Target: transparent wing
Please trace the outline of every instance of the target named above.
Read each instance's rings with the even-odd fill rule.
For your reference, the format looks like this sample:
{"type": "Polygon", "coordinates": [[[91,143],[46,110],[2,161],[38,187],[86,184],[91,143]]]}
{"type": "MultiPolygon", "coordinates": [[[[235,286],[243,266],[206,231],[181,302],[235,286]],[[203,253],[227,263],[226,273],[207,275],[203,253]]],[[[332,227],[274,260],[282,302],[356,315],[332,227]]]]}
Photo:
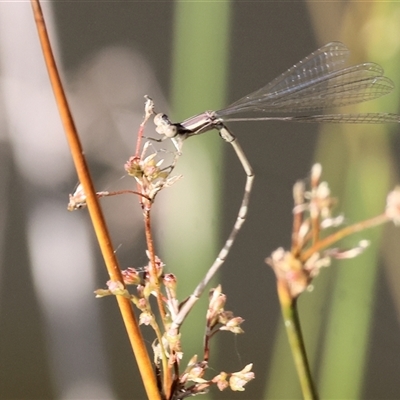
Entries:
{"type": "Polygon", "coordinates": [[[225,120],[230,122],[235,121],[270,121],[275,120],[281,121],[318,123],[322,122],[331,123],[344,123],[367,124],[396,123],[400,123],[400,115],[391,113],[359,113],[357,114],[329,114],[315,115],[279,116],[247,118],[229,118],[225,120]]]}
{"type": "Polygon", "coordinates": [[[380,66],[370,63],[365,63],[337,71],[324,77],[318,81],[310,82],[309,86],[303,86],[293,90],[289,93],[267,96],[256,99],[242,106],[241,111],[261,111],[265,112],[282,111],[294,111],[299,112],[341,106],[358,103],[374,99],[383,95],[387,94],[393,90],[394,86],[393,82],[386,77],[382,76],[383,71],[380,66]]]}
{"type": "Polygon", "coordinates": [[[383,70],[379,65],[372,63],[365,63],[346,68],[342,68],[348,56],[349,51],[344,45],[338,42],[334,42],[326,45],[314,52],[267,85],[237,101],[227,108],[216,112],[217,118],[248,111],[277,112],[302,112],[358,103],[373,99],[388,93],[394,88],[393,82],[383,75],[383,70]]]}
{"type": "Polygon", "coordinates": [[[400,123],[400,116],[396,114],[388,113],[360,113],[358,114],[328,114],[324,115],[304,116],[299,116],[287,117],[287,120],[291,121],[300,122],[317,122],[340,123],[370,124],[393,123],[400,123]]]}

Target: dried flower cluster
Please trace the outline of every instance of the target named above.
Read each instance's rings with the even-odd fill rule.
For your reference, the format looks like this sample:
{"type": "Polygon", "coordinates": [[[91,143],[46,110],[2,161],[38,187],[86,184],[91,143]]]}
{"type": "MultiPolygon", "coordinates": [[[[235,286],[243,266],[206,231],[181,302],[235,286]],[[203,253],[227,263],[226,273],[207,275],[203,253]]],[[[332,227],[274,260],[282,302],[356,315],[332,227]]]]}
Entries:
{"type": "MultiPolygon", "coordinates": [[[[155,365],[159,368],[166,363],[169,370],[179,371],[179,365],[183,356],[181,348],[179,333],[171,334],[169,327],[172,320],[179,310],[180,304],[176,296],[177,281],[175,275],[168,273],[163,273],[164,263],[156,256],[156,267],[157,275],[162,286],[162,298],[165,309],[163,327],[160,327],[152,310],[151,295],[156,296],[159,292],[152,283],[149,272],[151,267],[150,262],[140,272],[132,267],[122,271],[124,282],[107,281],[107,289],[99,289],[95,291],[97,297],[116,295],[123,296],[130,299],[135,306],[140,310],[139,323],[143,325],[150,325],[154,330],[158,339],[153,343],[154,359],[155,365]],[[136,286],[136,294],[131,294],[124,286],[136,286]]],[[[222,372],[210,379],[204,377],[207,369],[210,349],[209,344],[210,339],[217,333],[223,331],[229,331],[236,334],[244,333],[240,326],[244,320],[240,317],[235,317],[232,312],[224,309],[226,301],[226,295],[222,293],[220,286],[210,291],[209,304],[206,316],[206,328],[204,352],[203,360],[199,361],[197,355],[193,356],[188,363],[182,374],[174,374],[173,380],[176,381],[173,399],[182,399],[196,394],[205,393],[211,385],[215,385],[221,390],[229,388],[235,391],[243,391],[246,383],[255,378],[251,370],[252,364],[247,365],[242,371],[231,373],[222,372]]]]}
{"type": "Polygon", "coordinates": [[[146,155],[147,151],[151,145],[151,142],[146,142],[143,147],[143,151],[141,157],[139,158],[135,156],[129,158],[129,159],[125,164],[125,169],[130,176],[134,177],[138,185],[138,189],[142,196],[152,202],[159,191],[164,188],[169,187],[182,177],[181,175],[172,177],[169,176],[174,166],[168,166],[165,168],[161,168],[161,167],[165,160],[156,160],[158,153],[154,152],[147,156],[146,155]]]}
{"type": "Polygon", "coordinates": [[[294,198],[292,244],[291,250],[287,251],[279,247],[266,261],[273,269],[279,283],[285,285],[292,298],[296,298],[309,287],[314,277],[318,275],[321,268],[331,265],[331,258],[339,259],[352,258],[362,253],[368,246],[368,241],[362,240],[355,247],[348,249],[342,249],[331,246],[344,237],[367,228],[392,220],[398,224],[400,220],[400,188],[396,189],[388,195],[385,214],[343,228],[344,219],[342,215],[332,217],[332,211],[337,202],[331,195],[328,184],[320,180],[322,171],[321,164],[315,164],[311,170],[310,189],[306,191],[305,182],[297,182],[294,186],[293,194],[294,198]],[[327,228],[331,228],[327,234],[327,228]]]}
{"type": "MultiPolygon", "coordinates": [[[[226,297],[219,286],[210,292],[209,305],[205,321],[206,330],[204,340],[204,352],[202,360],[198,360],[197,355],[193,356],[183,372],[179,370],[183,354],[181,347],[180,323],[176,322],[183,304],[188,305],[187,300],[181,304],[176,296],[177,279],[173,273],[164,273],[164,264],[155,254],[151,236],[150,211],[157,193],[162,189],[170,186],[182,176],[169,177],[180,154],[178,143],[174,142],[178,152],[174,154],[174,162],[163,169],[164,159],[158,159],[159,151],[148,151],[153,147],[151,142],[147,141],[140,152],[138,144],[135,154],[125,164],[125,171],[136,180],[137,191],[127,190],[116,192],[98,192],[97,197],[111,196],[116,194],[131,193],[139,195],[144,217],[149,263],[139,271],[131,267],[121,271],[122,282],[111,280],[107,282],[107,289],[99,289],[95,291],[96,297],[113,296],[122,296],[130,300],[140,312],[139,317],[139,324],[149,326],[154,330],[156,339],[153,343],[154,363],[159,373],[157,375],[159,387],[163,389],[165,397],[171,399],[180,399],[207,392],[210,386],[214,385],[221,390],[229,388],[235,391],[242,391],[247,382],[253,379],[252,364],[247,365],[242,371],[231,373],[222,372],[210,379],[205,378],[210,356],[210,341],[218,332],[229,331],[235,334],[244,333],[240,326],[244,320],[240,317],[235,317],[232,312],[225,310],[226,297]],[[156,299],[158,313],[153,312],[154,304],[152,297],[156,299]],[[129,285],[135,287],[135,292],[131,293],[128,289],[129,285]]],[[[68,210],[76,210],[86,206],[86,196],[80,184],[74,194],[70,196],[68,210]]],[[[140,127],[138,143],[140,143],[145,124],[154,113],[154,107],[151,99],[147,98],[144,119],[140,127]]],[[[156,124],[158,132],[162,128],[156,124]]],[[[158,114],[156,121],[161,118],[158,114]]]]}

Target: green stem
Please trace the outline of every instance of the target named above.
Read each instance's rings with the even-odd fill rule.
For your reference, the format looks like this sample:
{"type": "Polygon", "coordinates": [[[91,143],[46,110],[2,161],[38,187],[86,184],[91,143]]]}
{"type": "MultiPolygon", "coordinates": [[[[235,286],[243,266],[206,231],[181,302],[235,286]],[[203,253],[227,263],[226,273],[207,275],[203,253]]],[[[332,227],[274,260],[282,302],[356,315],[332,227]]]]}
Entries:
{"type": "Polygon", "coordinates": [[[278,280],[277,287],[282,313],[287,334],[297,373],[298,374],[304,399],[311,400],[316,400],[318,397],[312,378],[306,352],[300,325],[300,322],[297,310],[297,302],[291,296],[286,282],[278,280]]]}

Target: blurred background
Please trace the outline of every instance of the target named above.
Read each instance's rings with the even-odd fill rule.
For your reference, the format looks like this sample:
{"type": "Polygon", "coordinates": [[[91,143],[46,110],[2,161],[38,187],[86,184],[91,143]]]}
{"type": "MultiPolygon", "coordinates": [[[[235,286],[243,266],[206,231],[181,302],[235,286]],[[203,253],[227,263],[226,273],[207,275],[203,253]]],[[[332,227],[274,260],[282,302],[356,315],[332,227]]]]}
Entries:
{"type": "MultiPolygon", "coordinates": [[[[158,112],[165,112],[176,122],[208,109],[219,109],[262,86],[328,41],[342,40],[351,50],[351,62],[378,62],[397,86],[392,95],[361,106],[346,108],[346,112],[399,112],[400,90],[400,4],[396,2],[217,2],[108,2],[52,1],[43,5],[56,55],[97,190],[131,189],[134,183],[124,176],[123,163],[134,153],[137,130],[143,115],[144,95],[152,96],[158,112]]],[[[86,210],[68,214],[66,204],[77,182],[44,65],[29,2],[0,2],[0,399],[145,399],[145,395],[114,298],[95,299],[93,291],[106,285],[107,276],[86,210]]],[[[278,247],[290,248],[292,213],[292,184],[307,176],[314,161],[322,163],[324,176],[339,199],[338,213],[343,212],[350,223],[382,213],[387,192],[399,181],[400,127],[396,125],[374,126],[325,126],[271,122],[248,122],[229,125],[239,139],[255,171],[256,178],[247,221],[217,279],[228,299],[226,308],[245,319],[243,336],[222,333],[214,342],[210,363],[210,377],[222,370],[236,372],[252,361],[256,376],[243,393],[211,391],[204,399],[298,399],[301,395],[280,314],[273,272],[263,261],[278,247]]],[[[331,265],[314,281],[314,290],[300,297],[299,308],[307,347],[321,399],[400,399],[398,372],[400,368],[400,231],[390,226],[354,236],[343,245],[353,246],[365,237],[373,243],[361,257],[331,265]]],[[[166,264],[167,271],[177,273],[181,300],[190,294],[218,253],[234,223],[243,192],[245,176],[231,148],[212,132],[186,141],[176,172],[185,177],[158,196],[154,208],[157,253],[166,264]]],[[[141,267],[147,263],[140,208],[136,198],[127,195],[101,200],[121,266],[141,267]]],[[[183,327],[185,362],[195,353],[201,356],[206,302],[200,301],[183,327]]],[[[155,337],[147,326],[142,329],[150,346],[155,337]]],[[[149,124],[146,135],[155,134],[149,124]]]]}

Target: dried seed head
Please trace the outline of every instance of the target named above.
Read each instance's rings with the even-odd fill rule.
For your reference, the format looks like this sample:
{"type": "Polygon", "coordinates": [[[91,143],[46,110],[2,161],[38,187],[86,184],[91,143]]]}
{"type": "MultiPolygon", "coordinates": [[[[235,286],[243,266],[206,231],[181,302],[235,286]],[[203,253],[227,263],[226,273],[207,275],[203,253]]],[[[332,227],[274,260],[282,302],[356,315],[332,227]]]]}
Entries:
{"type": "Polygon", "coordinates": [[[295,206],[301,205],[303,204],[305,199],[304,200],[305,190],[305,186],[303,181],[299,181],[295,183],[293,187],[293,194],[294,202],[295,206]]]}
{"type": "Polygon", "coordinates": [[[86,196],[84,192],[83,187],[81,183],[80,182],[73,194],[69,194],[69,202],[67,207],[68,211],[73,211],[86,207],[86,196]]]}
{"type": "Polygon", "coordinates": [[[298,297],[300,294],[306,290],[311,281],[310,272],[306,270],[300,261],[293,256],[290,252],[286,251],[282,248],[279,248],[272,253],[271,257],[266,259],[266,263],[272,267],[274,271],[278,281],[285,282],[289,290],[291,297],[294,298],[298,297]]]}
{"type": "Polygon", "coordinates": [[[234,391],[244,391],[244,387],[247,383],[255,378],[255,376],[253,372],[251,372],[252,366],[252,364],[248,364],[243,370],[232,374],[229,380],[229,384],[231,389],[234,391]]]}
{"type": "Polygon", "coordinates": [[[177,280],[175,275],[171,273],[170,273],[163,275],[163,283],[167,288],[175,291],[176,290],[177,280]]]}
{"type": "Polygon", "coordinates": [[[400,225],[400,186],[397,186],[392,192],[391,191],[387,197],[386,208],[385,213],[396,225],[400,225]]]}
{"type": "Polygon", "coordinates": [[[229,384],[227,380],[228,376],[228,374],[224,372],[221,372],[219,375],[215,376],[212,380],[213,383],[216,383],[219,390],[222,391],[229,387],[229,384]]]}
{"type": "Polygon", "coordinates": [[[155,113],[154,107],[154,103],[152,99],[147,95],[145,95],[146,102],[145,103],[145,117],[143,123],[144,124],[150,117],[152,115],[155,113]]]}
{"type": "Polygon", "coordinates": [[[134,177],[141,189],[141,193],[152,200],[160,190],[170,186],[182,177],[181,176],[169,177],[174,165],[168,166],[162,169],[163,159],[157,161],[158,152],[154,152],[147,156],[146,153],[151,144],[150,142],[146,142],[143,147],[143,151],[140,157],[131,157],[125,164],[125,169],[130,176],[134,177]]]}
{"type": "Polygon", "coordinates": [[[322,173],[322,168],[321,164],[317,163],[313,165],[311,171],[311,186],[314,187],[318,186],[322,173]]]}
{"type": "Polygon", "coordinates": [[[121,271],[124,281],[125,285],[136,285],[140,283],[141,281],[139,274],[135,268],[131,267],[130,267],[125,270],[123,270],[121,271]]]}

